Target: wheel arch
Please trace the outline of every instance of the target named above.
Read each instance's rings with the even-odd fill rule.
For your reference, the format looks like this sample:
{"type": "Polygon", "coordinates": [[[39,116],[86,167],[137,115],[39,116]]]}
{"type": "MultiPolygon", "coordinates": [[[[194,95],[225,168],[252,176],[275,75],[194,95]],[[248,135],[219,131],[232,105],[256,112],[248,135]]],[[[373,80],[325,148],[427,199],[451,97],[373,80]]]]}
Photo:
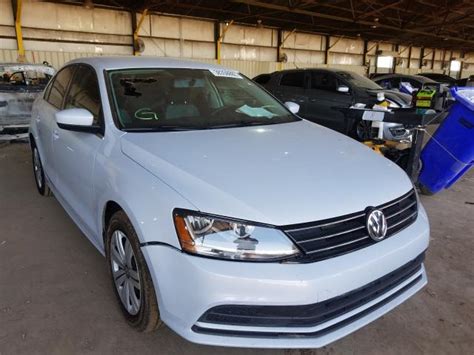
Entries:
{"type": "Polygon", "coordinates": [[[103,210],[102,217],[102,236],[104,244],[104,248],[105,247],[105,243],[106,229],[109,222],[114,213],[115,213],[121,210],[125,212],[126,213],[125,209],[118,203],[114,200],[110,200],[105,203],[103,210]]]}
{"type": "Polygon", "coordinates": [[[30,132],[28,136],[29,138],[29,143],[31,148],[33,148],[34,145],[36,145],[36,142],[34,137],[32,133],[30,132]]]}

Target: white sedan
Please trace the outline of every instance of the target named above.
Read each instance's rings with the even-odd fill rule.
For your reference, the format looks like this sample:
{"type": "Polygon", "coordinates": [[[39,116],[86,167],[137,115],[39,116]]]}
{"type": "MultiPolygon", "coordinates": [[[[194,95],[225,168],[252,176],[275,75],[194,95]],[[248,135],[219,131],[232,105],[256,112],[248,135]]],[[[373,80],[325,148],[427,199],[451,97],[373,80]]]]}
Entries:
{"type": "Polygon", "coordinates": [[[397,166],[354,140],[295,116],[299,106],[293,102],[283,105],[254,83],[235,71],[212,65],[168,59],[126,57],[100,57],[71,61],[58,72],[34,105],[30,133],[35,179],[40,195],[53,194],[87,237],[107,259],[113,288],[128,324],[142,331],[154,330],[163,322],[186,339],[198,343],[229,346],[295,348],[323,346],[369,323],[403,302],[423,287],[427,281],[423,260],[429,239],[428,219],[408,177],[397,166]]]}

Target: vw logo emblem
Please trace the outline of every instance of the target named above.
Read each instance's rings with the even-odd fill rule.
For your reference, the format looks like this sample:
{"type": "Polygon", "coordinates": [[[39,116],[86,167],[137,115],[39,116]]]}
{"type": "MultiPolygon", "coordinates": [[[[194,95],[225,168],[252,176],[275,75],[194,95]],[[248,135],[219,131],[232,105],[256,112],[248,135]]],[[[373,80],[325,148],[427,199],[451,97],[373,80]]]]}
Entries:
{"type": "Polygon", "coordinates": [[[375,241],[380,241],[384,239],[387,233],[387,222],[385,217],[382,211],[375,209],[371,209],[367,214],[366,222],[366,226],[369,236],[375,241]]]}

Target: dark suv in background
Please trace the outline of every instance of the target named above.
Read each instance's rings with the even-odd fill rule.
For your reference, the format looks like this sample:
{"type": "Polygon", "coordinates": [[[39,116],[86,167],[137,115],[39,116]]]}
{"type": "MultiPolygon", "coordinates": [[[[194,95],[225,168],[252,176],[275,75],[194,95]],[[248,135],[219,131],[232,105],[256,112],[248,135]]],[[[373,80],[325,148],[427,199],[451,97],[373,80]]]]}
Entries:
{"type": "MultiPolygon", "coordinates": [[[[380,98],[384,97],[389,103],[391,108],[409,107],[412,100],[411,96],[395,91],[385,90],[374,82],[363,76],[350,71],[326,69],[296,69],[276,72],[269,74],[261,74],[253,79],[283,102],[291,101],[297,103],[300,107],[298,115],[308,120],[322,125],[361,140],[370,138],[371,132],[370,123],[359,119],[355,121],[348,120],[344,109],[356,104],[364,104],[368,109],[380,103],[380,98]]],[[[384,138],[394,140],[407,138],[408,134],[400,125],[386,123],[384,131],[384,138]]]]}
{"type": "Polygon", "coordinates": [[[455,86],[457,81],[456,79],[448,75],[439,73],[420,73],[419,76],[422,76],[430,79],[436,81],[436,82],[445,84],[449,86],[450,87],[455,86]]]}

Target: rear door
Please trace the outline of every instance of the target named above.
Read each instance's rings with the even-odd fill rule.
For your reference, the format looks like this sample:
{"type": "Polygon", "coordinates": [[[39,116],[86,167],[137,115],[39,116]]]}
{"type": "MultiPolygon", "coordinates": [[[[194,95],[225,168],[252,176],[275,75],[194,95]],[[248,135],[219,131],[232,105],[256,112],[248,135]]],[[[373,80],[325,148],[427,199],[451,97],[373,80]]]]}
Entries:
{"type": "Polygon", "coordinates": [[[305,117],[306,111],[307,98],[305,95],[305,89],[307,85],[307,77],[305,71],[301,70],[293,70],[282,73],[278,84],[275,88],[273,93],[282,103],[289,101],[296,103],[300,105],[300,109],[298,113],[301,117],[305,117]]]}
{"type": "Polygon", "coordinates": [[[45,91],[43,99],[38,106],[38,110],[32,113],[37,129],[39,138],[37,144],[42,160],[43,167],[49,181],[55,188],[56,182],[55,162],[53,156],[53,130],[57,127],[55,119],[55,113],[61,109],[66,91],[71,79],[74,70],[74,66],[67,66],[58,72],[45,91]]]}
{"type": "MultiPolygon", "coordinates": [[[[54,156],[57,174],[57,186],[63,199],[84,227],[88,229],[89,235],[96,235],[97,228],[93,204],[94,186],[93,175],[96,155],[103,142],[103,134],[97,134],[72,131],[61,129],[56,125],[53,136],[54,156]]],[[[77,67],[64,102],[64,109],[75,108],[81,108],[86,109],[94,115],[94,125],[100,125],[104,129],[104,123],[97,75],[94,68],[82,64],[77,67]]]]}
{"type": "Polygon", "coordinates": [[[312,70],[311,75],[310,86],[307,90],[308,103],[307,106],[307,115],[308,119],[327,127],[345,133],[347,126],[345,115],[340,109],[349,107],[352,102],[352,95],[351,90],[347,93],[342,93],[337,91],[338,86],[345,86],[349,87],[347,83],[343,82],[334,72],[327,71],[312,70]]]}

